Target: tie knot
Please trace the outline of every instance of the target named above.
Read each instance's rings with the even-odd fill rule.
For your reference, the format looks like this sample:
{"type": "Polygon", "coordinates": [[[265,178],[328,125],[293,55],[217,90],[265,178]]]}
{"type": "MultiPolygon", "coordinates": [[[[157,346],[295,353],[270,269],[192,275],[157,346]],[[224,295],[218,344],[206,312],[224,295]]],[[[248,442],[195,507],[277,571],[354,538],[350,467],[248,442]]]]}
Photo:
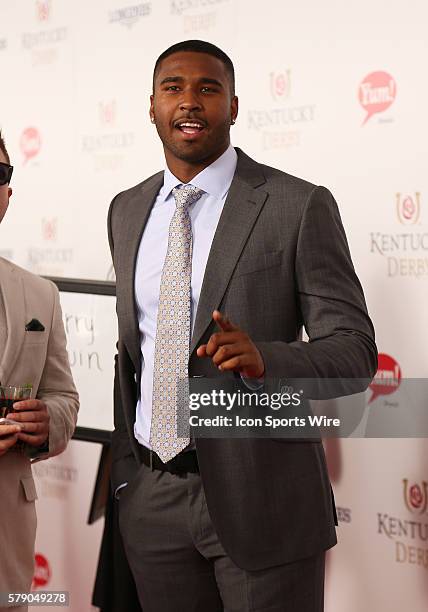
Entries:
{"type": "Polygon", "coordinates": [[[185,208],[189,207],[192,203],[196,202],[204,193],[204,191],[192,185],[184,185],[186,186],[177,187],[173,188],[172,192],[174,196],[177,208],[185,208]]]}

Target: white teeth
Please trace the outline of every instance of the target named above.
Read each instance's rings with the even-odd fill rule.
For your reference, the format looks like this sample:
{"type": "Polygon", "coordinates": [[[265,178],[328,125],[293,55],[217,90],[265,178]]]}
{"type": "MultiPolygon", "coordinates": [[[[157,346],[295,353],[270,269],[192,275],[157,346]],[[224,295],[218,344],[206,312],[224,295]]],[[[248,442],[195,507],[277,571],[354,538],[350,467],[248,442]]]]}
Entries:
{"type": "Polygon", "coordinates": [[[195,128],[202,128],[204,127],[200,124],[196,123],[185,122],[187,123],[180,123],[179,126],[180,128],[184,127],[195,128]]]}

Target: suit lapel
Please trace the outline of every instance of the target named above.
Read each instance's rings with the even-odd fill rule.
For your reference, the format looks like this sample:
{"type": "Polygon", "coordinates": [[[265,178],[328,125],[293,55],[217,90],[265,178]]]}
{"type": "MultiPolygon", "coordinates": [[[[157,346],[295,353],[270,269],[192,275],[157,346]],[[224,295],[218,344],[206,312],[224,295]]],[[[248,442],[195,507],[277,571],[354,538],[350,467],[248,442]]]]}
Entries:
{"type": "Polygon", "coordinates": [[[212,321],[212,311],[218,308],[224,295],[235,267],[258,216],[267,198],[268,194],[264,191],[256,188],[266,182],[260,165],[237,149],[238,157],[237,167],[213,240],[204,276],[190,348],[190,355],[197,347],[202,336],[212,321]]]}
{"type": "Polygon", "coordinates": [[[25,297],[22,279],[14,267],[4,261],[0,261],[0,279],[6,316],[7,332],[7,339],[0,365],[1,383],[6,385],[10,378],[21,350],[25,337],[25,297]]]}
{"type": "MultiPolygon", "coordinates": [[[[190,354],[197,347],[202,336],[212,321],[212,311],[219,307],[235,267],[256,220],[269,194],[259,188],[266,181],[260,165],[237,149],[238,157],[237,167],[215,234],[208,259],[201,291],[190,348],[190,354]]],[[[118,302],[118,313],[124,324],[122,338],[135,367],[135,371],[139,373],[141,353],[134,290],[134,280],[137,254],[142,234],[146,225],[150,212],[163,181],[163,171],[150,179],[143,185],[140,192],[132,197],[122,209],[123,224],[119,240],[115,239],[115,264],[118,271],[117,278],[117,295],[122,297],[118,302]]]]}
{"type": "Polygon", "coordinates": [[[140,348],[138,322],[135,303],[134,284],[136,261],[140,241],[152,207],[163,181],[163,171],[145,182],[140,191],[129,200],[123,208],[121,214],[122,223],[120,240],[115,240],[115,264],[119,272],[117,276],[117,295],[122,297],[118,301],[118,307],[120,311],[121,319],[124,323],[123,332],[123,341],[124,341],[137,373],[140,369],[140,348]]]}

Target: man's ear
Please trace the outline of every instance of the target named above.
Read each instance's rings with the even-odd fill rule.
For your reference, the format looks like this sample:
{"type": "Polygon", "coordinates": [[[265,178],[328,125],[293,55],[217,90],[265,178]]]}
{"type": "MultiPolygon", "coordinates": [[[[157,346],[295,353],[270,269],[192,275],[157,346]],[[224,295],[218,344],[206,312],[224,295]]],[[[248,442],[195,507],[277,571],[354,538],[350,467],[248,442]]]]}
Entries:
{"type": "Polygon", "coordinates": [[[154,96],[152,95],[150,95],[150,106],[149,113],[151,122],[154,123],[155,119],[154,114],[154,110],[153,106],[154,96]]]}
{"type": "Polygon", "coordinates": [[[238,113],[239,105],[237,96],[233,96],[231,103],[231,120],[234,124],[236,120],[238,115],[238,113]]]}
{"type": "Polygon", "coordinates": [[[8,190],[8,198],[9,198],[11,197],[13,192],[12,190],[13,189],[9,187],[8,190]]]}

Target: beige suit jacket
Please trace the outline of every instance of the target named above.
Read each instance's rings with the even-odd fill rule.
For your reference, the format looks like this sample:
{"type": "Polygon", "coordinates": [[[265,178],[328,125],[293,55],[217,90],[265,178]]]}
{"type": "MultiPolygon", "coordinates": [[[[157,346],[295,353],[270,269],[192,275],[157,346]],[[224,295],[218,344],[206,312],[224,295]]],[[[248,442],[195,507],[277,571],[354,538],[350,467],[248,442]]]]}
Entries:
{"type": "MultiPolygon", "coordinates": [[[[37,461],[63,452],[73,433],[77,419],[78,397],[71,374],[66,348],[66,339],[61,314],[58,291],[54,284],[0,258],[0,281],[5,309],[6,321],[0,319],[0,325],[8,327],[6,345],[0,348],[0,380],[2,385],[20,385],[30,383],[33,390],[31,395],[46,402],[50,417],[49,452],[37,455],[37,461]],[[26,331],[25,326],[32,319],[37,319],[45,326],[45,331],[26,331]]],[[[36,494],[29,456],[15,451],[10,451],[0,458],[0,591],[27,591],[31,588],[34,566],[34,547],[36,524],[35,504],[36,494]]]]}

